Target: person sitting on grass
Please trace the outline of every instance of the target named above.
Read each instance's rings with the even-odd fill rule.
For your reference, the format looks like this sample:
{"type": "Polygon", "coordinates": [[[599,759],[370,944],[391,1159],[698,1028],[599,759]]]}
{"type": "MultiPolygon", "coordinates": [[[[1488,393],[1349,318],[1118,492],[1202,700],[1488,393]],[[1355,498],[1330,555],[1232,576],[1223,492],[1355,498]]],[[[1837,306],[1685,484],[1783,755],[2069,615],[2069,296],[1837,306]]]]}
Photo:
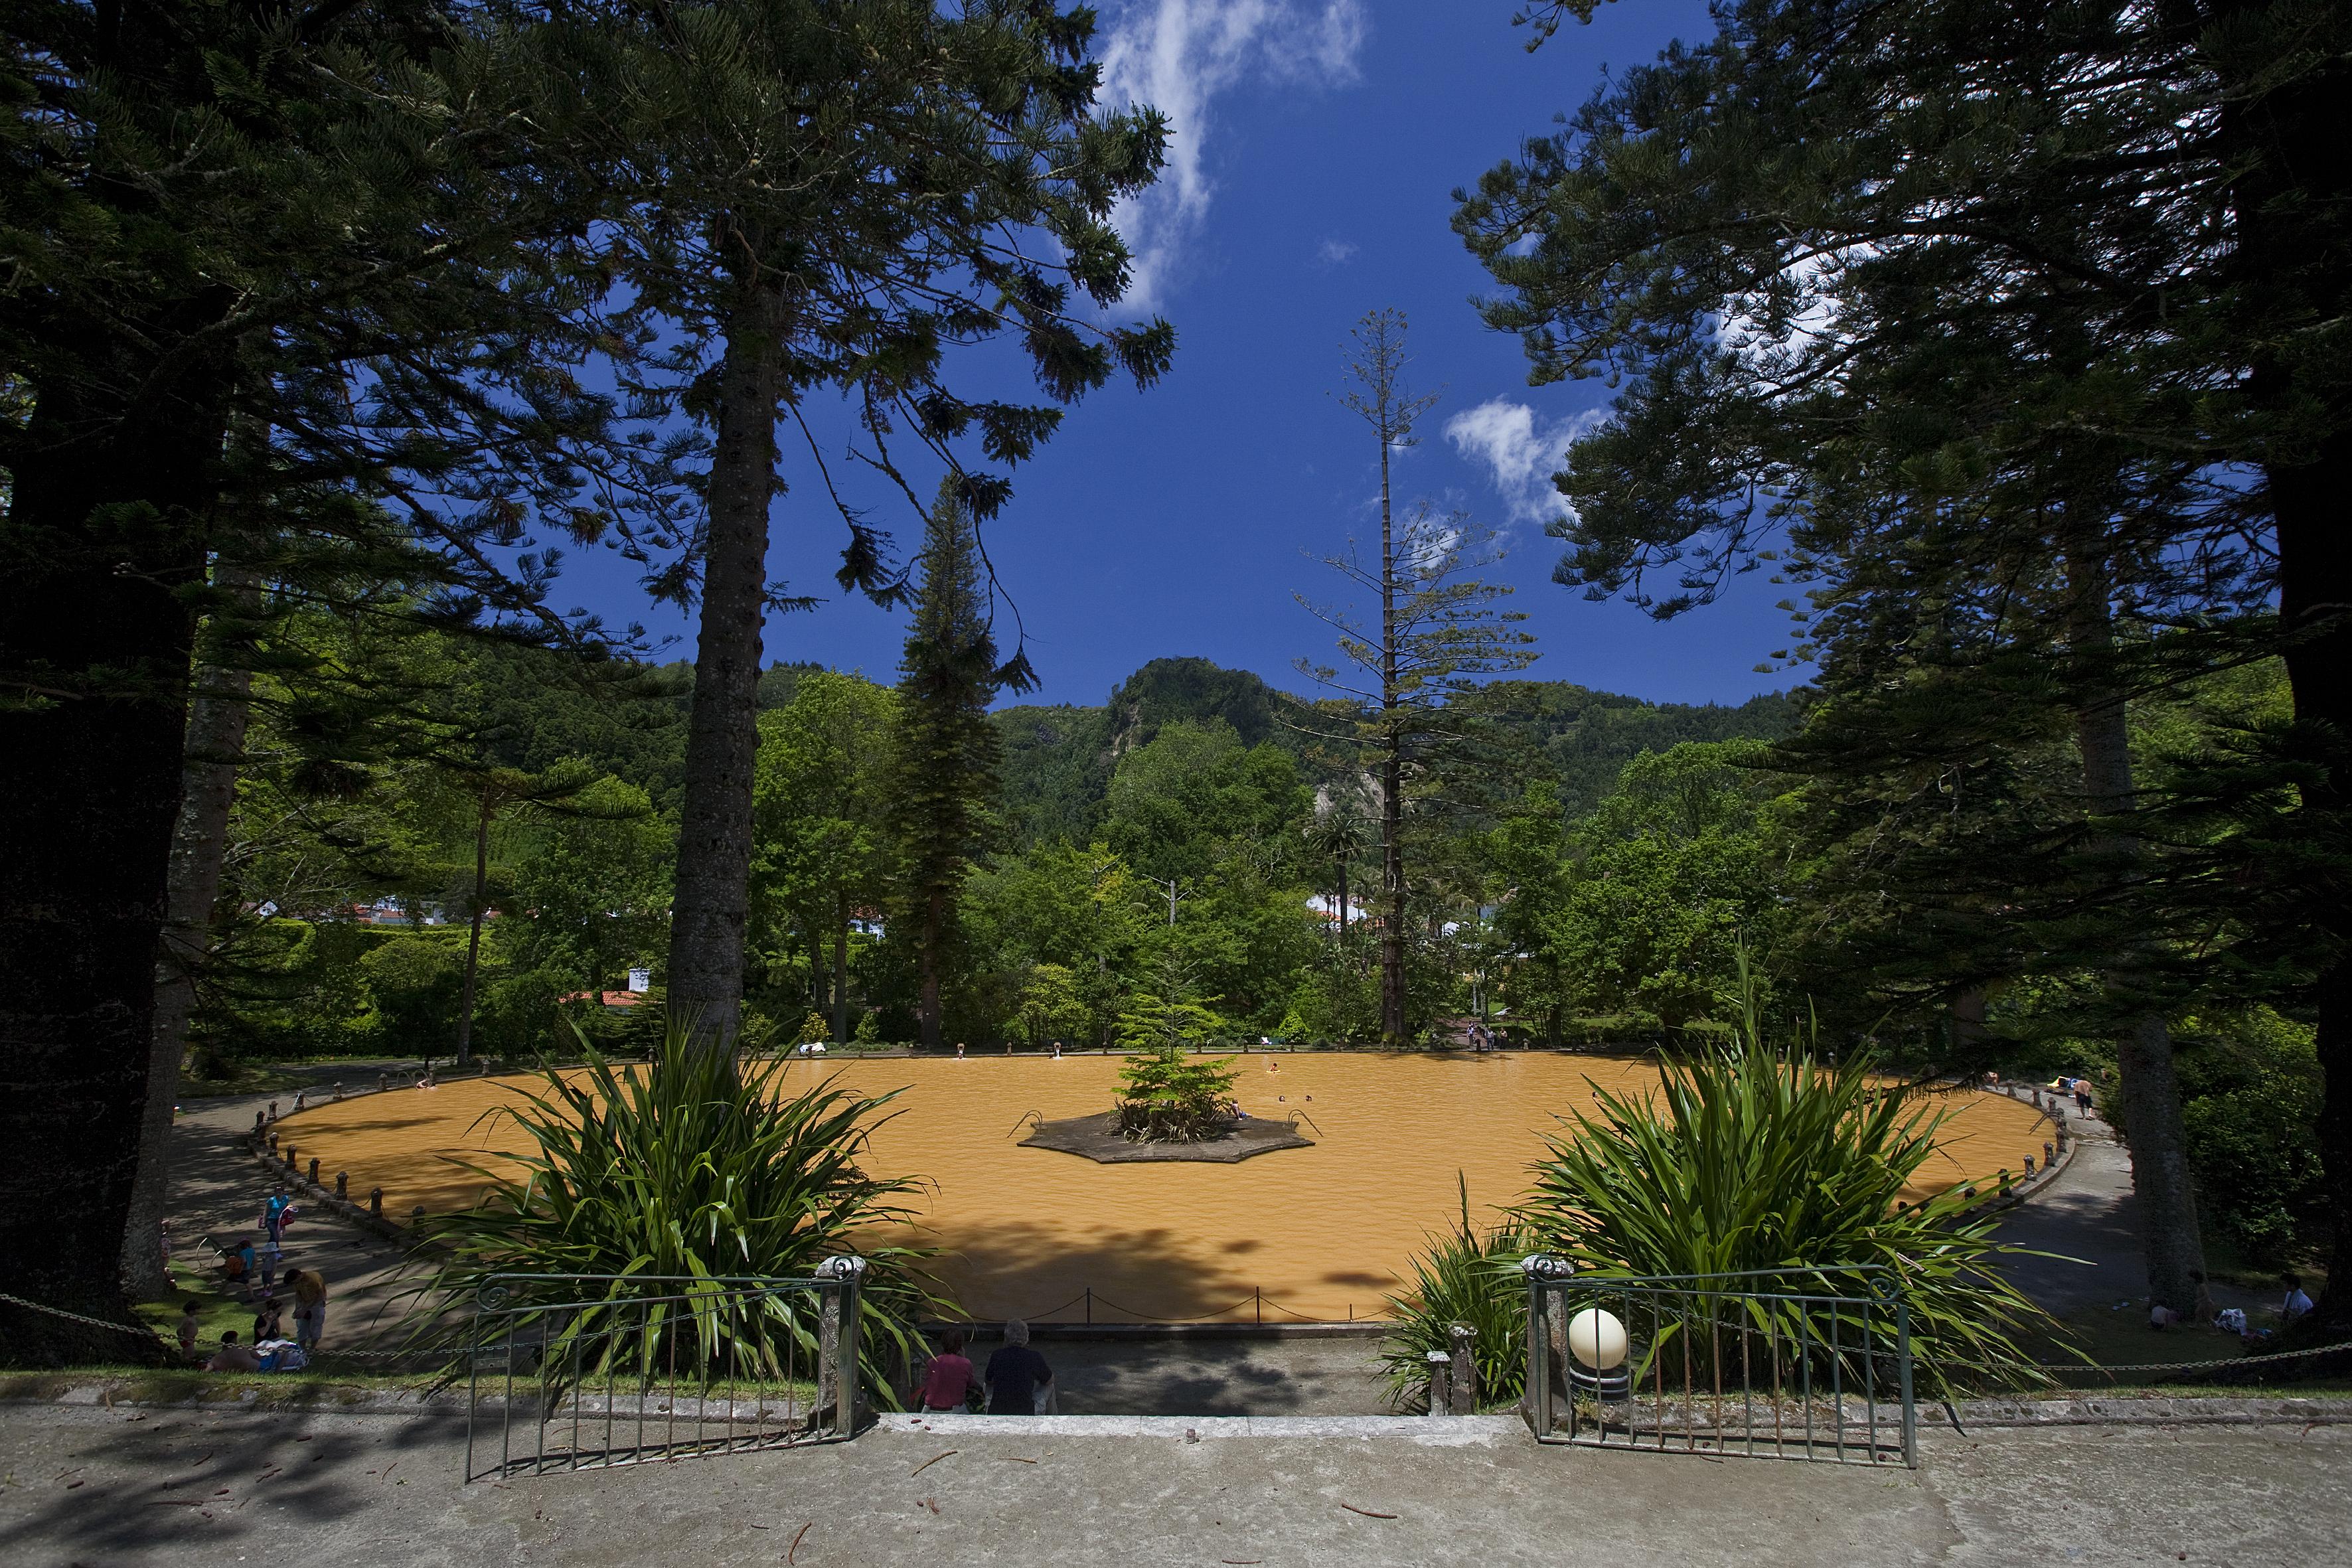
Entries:
{"type": "Polygon", "coordinates": [[[185,1302],[183,1316],[177,1325],[177,1342],[184,1357],[192,1359],[198,1354],[200,1302],[192,1299],[185,1302]]]}
{"type": "Polygon", "coordinates": [[[1021,1320],[1008,1320],[1004,1328],[1005,1344],[991,1356],[985,1374],[988,1394],[988,1415],[1039,1415],[1051,1397],[1053,1373],[1041,1355],[1029,1347],[1029,1327],[1021,1320]]]}
{"type": "Polygon", "coordinates": [[[235,1330],[223,1331],[220,1348],[205,1364],[205,1370],[215,1372],[256,1373],[261,1370],[260,1360],[250,1348],[238,1342],[238,1335],[235,1330]]]}
{"type": "Polygon", "coordinates": [[[266,1297],[257,1310],[253,1321],[251,1340],[255,1343],[285,1338],[282,1321],[282,1310],[278,1300],[274,1294],[266,1297]]]}
{"type": "Polygon", "coordinates": [[[2281,1310],[2281,1319],[2284,1323],[2291,1323],[2314,1310],[2314,1301],[2303,1289],[2301,1279],[2293,1273],[2283,1276],[2285,1293],[2281,1310]]]}

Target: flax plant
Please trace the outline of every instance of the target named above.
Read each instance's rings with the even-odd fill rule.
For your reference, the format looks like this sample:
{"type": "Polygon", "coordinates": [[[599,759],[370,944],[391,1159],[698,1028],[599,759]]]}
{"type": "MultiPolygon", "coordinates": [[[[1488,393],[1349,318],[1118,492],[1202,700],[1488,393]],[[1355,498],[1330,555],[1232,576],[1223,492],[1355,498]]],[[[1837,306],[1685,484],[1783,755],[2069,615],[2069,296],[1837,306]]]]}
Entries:
{"type": "MultiPolygon", "coordinates": [[[[583,1068],[547,1068],[523,1104],[483,1118],[520,1131],[531,1149],[490,1156],[520,1172],[457,1160],[488,1184],[474,1207],[425,1222],[420,1241],[437,1260],[425,1291],[441,1307],[425,1336],[453,1350],[471,1334],[469,1308],[490,1292],[527,1310],[518,1331],[549,1337],[543,1363],[586,1377],[803,1380],[817,1363],[818,1294],[803,1289],[744,1289],[745,1279],[809,1279],[826,1258],[857,1251],[861,1234],[912,1217],[905,1201],[923,1185],[918,1178],[872,1176],[857,1157],[897,1092],[868,1098],[821,1084],[792,1086],[788,1062],[738,1061],[694,1041],[691,1020],[674,1019],[654,1060],[641,1071],[620,1068],[585,1044],[583,1068]]],[[[868,1393],[887,1405],[895,1402],[881,1370],[913,1346],[916,1321],[946,1307],[929,1292],[919,1249],[868,1247],[860,1320],[868,1393]]]]}
{"type": "Polygon", "coordinates": [[[1524,1387],[1527,1297],[1518,1268],[1519,1260],[1536,1247],[1524,1224],[1510,1216],[1483,1229],[1473,1225],[1465,1179],[1457,1173],[1460,1205],[1459,1219],[1445,1230],[1428,1234],[1424,1249],[1412,1259],[1412,1278],[1407,1288],[1386,1298],[1395,1326],[1383,1337],[1381,1359],[1386,1372],[1388,1403],[1400,1409],[1428,1388],[1428,1352],[1451,1352],[1451,1326],[1459,1321],[1474,1330],[1473,1351],[1480,1405],[1491,1407],[1516,1401],[1524,1387]]]}
{"type": "Polygon", "coordinates": [[[1902,1194],[1932,1151],[1941,1117],[1904,1086],[1876,1078],[1866,1052],[1837,1066],[1818,1059],[1811,1035],[1783,1055],[1764,1041],[1751,992],[1747,1015],[1729,1046],[1665,1067],[1654,1094],[1597,1093],[1595,1113],[1580,1115],[1534,1167],[1531,1194],[1514,1212],[1546,1250],[1569,1258],[1582,1279],[1662,1278],[1680,1280],[1660,1321],[1631,1323],[1654,1371],[1661,1355],[1702,1364],[1769,1344],[1772,1352],[1818,1357],[1832,1321],[1845,1357],[1887,1356],[1895,1349],[1895,1300],[1906,1303],[1920,1392],[1934,1396],[1969,1387],[2048,1383],[2018,1338],[2054,1339],[2057,1324],[1997,1271],[1996,1215],[1984,1201],[1952,1191],[1913,1204],[1902,1194]],[[1789,1296],[1874,1300],[1873,1308],[1788,1301],[1789,1296]]]}

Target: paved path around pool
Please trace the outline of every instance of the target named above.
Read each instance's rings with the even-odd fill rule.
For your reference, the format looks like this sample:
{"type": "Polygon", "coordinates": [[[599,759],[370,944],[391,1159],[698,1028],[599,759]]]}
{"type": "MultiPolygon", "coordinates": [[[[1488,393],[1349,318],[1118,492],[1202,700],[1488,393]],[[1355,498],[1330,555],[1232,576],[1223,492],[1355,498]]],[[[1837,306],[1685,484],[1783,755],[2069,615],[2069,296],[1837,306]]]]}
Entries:
{"type": "Polygon", "coordinates": [[[1631,1565],[1927,1564],[2318,1563],[2338,1560],[2352,1521],[2352,1426],[2083,1427],[1923,1433],[1919,1470],[1538,1447],[1508,1418],[1441,1425],[1398,1419],[1378,1435],[1304,1435],[1208,1422],[1188,1441],[1181,1421],[1139,1436],[873,1430],[851,1444],[461,1485],[462,1426],[448,1416],[15,1405],[0,1424],[0,1531],[8,1563],[33,1568],[257,1563],[280,1558],[393,1568],[506,1563],[589,1568],[677,1562],[828,1568],[862,1564],[1259,1564],[1292,1567],[1586,1563],[1631,1565]]]}
{"type": "MultiPolygon", "coordinates": [[[[255,1224],[263,1203],[278,1185],[268,1168],[247,1152],[241,1140],[253,1127],[255,1113],[274,1100],[290,1109],[293,1089],[275,1093],[185,1100],[173,1131],[169,1209],[177,1262],[200,1268],[211,1258],[204,1239],[226,1247],[240,1236],[259,1237],[255,1224]]],[[[328,1216],[314,1204],[304,1211],[287,1237],[287,1265],[319,1269],[330,1287],[327,1349],[379,1349],[398,1336],[392,1326],[404,1305],[401,1249],[377,1237],[328,1216]]],[[[310,1069],[323,1086],[341,1068],[310,1069]]]]}
{"type": "MultiPolygon", "coordinates": [[[[2049,1257],[2013,1257],[2004,1261],[2003,1270],[2039,1304],[2063,1319],[2094,1308],[2116,1309],[2120,1301],[2144,1320],[2149,1295],[2137,1222],[2130,1155],[2108,1124],[2096,1117],[2079,1117],[2069,1111],[2068,1130],[2075,1144],[2073,1158],[2053,1181],[2004,1217],[1999,1234],[2002,1243],[2049,1257]]],[[[2251,1319],[2264,1320],[2277,1299],[2216,1283],[2212,1288],[2218,1305],[2245,1308],[2251,1319]]]]}

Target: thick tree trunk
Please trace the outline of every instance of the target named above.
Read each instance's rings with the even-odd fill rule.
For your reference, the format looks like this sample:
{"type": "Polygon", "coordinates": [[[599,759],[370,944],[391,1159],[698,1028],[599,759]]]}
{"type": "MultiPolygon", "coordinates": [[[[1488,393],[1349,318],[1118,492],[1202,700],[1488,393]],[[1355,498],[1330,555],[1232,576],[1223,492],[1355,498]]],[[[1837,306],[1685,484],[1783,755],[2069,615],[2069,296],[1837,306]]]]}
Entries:
{"type": "MultiPolygon", "coordinates": [[[[2301,835],[2340,857],[2352,852],[2352,533],[2343,521],[2343,478],[2352,474],[2352,436],[2338,435],[2307,466],[2272,468],[2267,473],[2278,521],[2282,616],[2290,630],[2305,633],[2284,656],[2299,726],[2327,737],[2330,763],[2326,783],[2305,787],[2298,816],[2301,835]]],[[[2310,916],[2340,954],[2322,971],[2310,991],[2324,1089],[2317,1130],[2334,1241],[2329,1277],[2304,1334],[2331,1342],[2352,1331],[2352,913],[2339,887],[2315,904],[2310,916]]]]}
{"type": "MultiPolygon", "coordinates": [[[[2263,468],[2276,529],[2281,616],[2294,640],[2285,657],[2298,728],[2327,746],[2326,780],[2304,789],[2295,827],[2302,837],[2339,858],[2352,850],[2352,534],[2344,522],[2346,483],[2352,475],[2352,399],[2325,327],[2352,312],[2352,249],[2346,245],[2346,213],[2352,208],[2352,140],[2343,133],[2352,63],[2324,48],[2310,69],[2276,81],[2239,79],[2222,109],[2222,128],[2238,176],[2231,204],[2239,231],[2231,253],[2247,308],[2257,312],[2300,306],[2305,318],[2291,332],[2259,318],[2246,336],[2256,345],[2252,382],[2256,402],[2284,428],[2318,416],[2316,439],[2300,449],[2285,442],[2263,468]]],[[[2317,1130],[2334,1241],[2329,1282],[2294,1337],[2328,1343],[2352,1334],[2352,908],[2339,879],[2320,889],[2306,915],[2322,946],[2334,952],[2309,990],[2325,1087],[2317,1130]]],[[[2263,0],[2224,0],[2211,7],[2226,28],[2283,25],[2263,0]]],[[[2223,69],[2272,64],[2258,51],[2222,57],[2223,69]]],[[[2193,38],[2228,37],[2198,14],[2185,24],[2193,38]]]]}
{"type": "MultiPolygon", "coordinates": [[[[0,1255],[9,1260],[9,1294],[128,1325],[121,1267],[154,1046],[155,965],[180,795],[194,626],[174,590],[200,577],[222,425],[216,408],[168,399],[155,416],[127,426],[114,408],[77,405],[73,387],[42,387],[31,425],[19,435],[6,518],[0,521],[0,679],[12,700],[0,708],[0,1255]]],[[[0,1356],[23,1365],[154,1354],[155,1342],[0,1303],[0,1356]]],[[[123,364],[122,383],[138,384],[140,366],[123,364]]]]}
{"type": "MultiPolygon", "coordinates": [[[[2188,1166],[2185,1128],[2167,1019],[2151,1008],[2132,1016],[2119,1038],[2116,1123],[2131,1153],[2140,1232],[2151,1298],[2187,1316],[2192,1312],[2204,1261],[2193,1187],[2188,1166]]],[[[2088,807],[2098,816],[2124,816],[2137,802],[2126,705],[2119,696],[2086,700],[2075,717],[2088,807]]],[[[2104,562],[2087,551],[2068,563],[2071,651],[2089,673],[2094,686],[2113,641],[2104,562]]],[[[2132,878],[2141,847],[2129,834],[2109,833],[2093,846],[2095,858],[2120,877],[2132,878]]],[[[2127,999],[2145,991],[2145,979],[2126,953],[2108,978],[2112,993],[2127,999]]]]}
{"type": "Polygon", "coordinates": [[[719,377],[715,447],[709,478],[699,635],[688,731],[668,965],[669,1006],[716,1048],[730,1049],[740,1023],[757,736],[756,689],[761,658],[770,505],[777,490],[775,414],[783,392],[787,305],[779,282],[755,278],[743,280],[730,321],[719,377]]]}
{"type": "MultiPolygon", "coordinates": [[[[155,1002],[147,1089],[137,1169],[123,1237],[121,1267],[125,1288],[135,1299],[158,1300],[171,1289],[160,1237],[168,1203],[171,1131],[188,1023],[195,998],[196,974],[209,950],[211,917],[218,891],[249,716],[250,671],[210,662],[198,670],[188,710],[182,798],[172,843],[164,921],[154,973],[155,1002]]],[[[224,561],[215,563],[214,584],[228,596],[231,615],[248,611],[259,589],[259,578],[251,569],[224,561]]]]}
{"type": "Polygon", "coordinates": [[[477,1000],[479,945],[486,911],[488,843],[493,811],[489,784],[484,784],[485,793],[478,803],[475,870],[470,900],[468,941],[463,983],[460,1016],[456,1047],[455,1069],[461,1071],[471,1066],[473,1059],[471,1036],[477,1000]]]}

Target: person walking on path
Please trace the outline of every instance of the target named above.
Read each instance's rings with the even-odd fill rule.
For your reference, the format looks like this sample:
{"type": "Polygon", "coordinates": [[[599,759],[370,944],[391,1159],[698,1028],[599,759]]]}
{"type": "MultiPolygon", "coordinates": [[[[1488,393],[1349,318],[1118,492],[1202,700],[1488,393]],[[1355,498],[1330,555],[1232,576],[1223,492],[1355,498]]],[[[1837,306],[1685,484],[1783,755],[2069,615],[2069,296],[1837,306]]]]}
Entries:
{"type": "Polygon", "coordinates": [[[988,1415],[1033,1415],[1040,1412],[1041,1396],[1050,1398],[1053,1373],[1040,1354],[1029,1347],[1029,1327],[1021,1320],[1008,1320],[1004,1327],[1005,1344],[991,1355],[985,1376],[988,1392],[988,1415]]]}

